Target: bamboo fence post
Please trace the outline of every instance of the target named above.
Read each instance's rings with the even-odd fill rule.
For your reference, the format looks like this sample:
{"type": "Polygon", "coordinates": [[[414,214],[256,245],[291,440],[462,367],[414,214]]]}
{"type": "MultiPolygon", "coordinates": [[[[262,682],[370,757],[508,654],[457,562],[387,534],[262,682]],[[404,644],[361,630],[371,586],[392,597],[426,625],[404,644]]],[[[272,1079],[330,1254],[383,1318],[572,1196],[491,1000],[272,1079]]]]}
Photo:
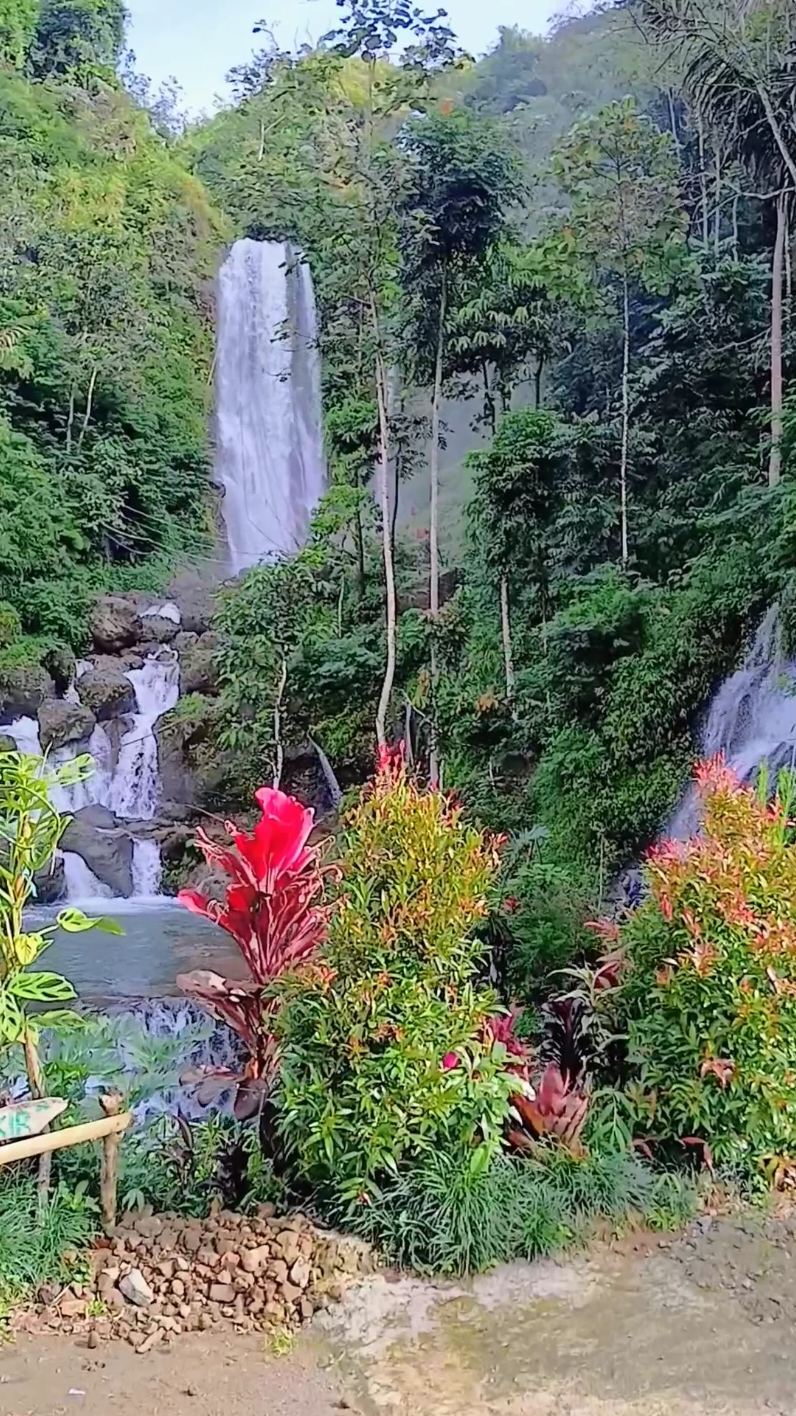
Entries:
{"type": "MultiPolygon", "coordinates": [[[[120,1140],[120,1132],[109,1132],[102,1140],[102,1147],[100,1181],[101,1216],[105,1233],[111,1233],[115,1230],[117,1209],[118,1159],[120,1140]]],[[[110,1093],[100,1097],[100,1106],[106,1118],[116,1117],[120,1114],[123,1103],[122,1097],[116,1093],[110,1093]]]]}

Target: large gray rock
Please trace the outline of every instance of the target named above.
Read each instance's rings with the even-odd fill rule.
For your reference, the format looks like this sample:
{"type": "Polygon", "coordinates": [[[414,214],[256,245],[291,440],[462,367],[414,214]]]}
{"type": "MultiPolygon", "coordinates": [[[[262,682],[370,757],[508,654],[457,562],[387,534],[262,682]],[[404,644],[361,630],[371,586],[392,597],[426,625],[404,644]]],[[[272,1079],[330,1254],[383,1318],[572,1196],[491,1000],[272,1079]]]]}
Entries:
{"type": "MultiPolygon", "coordinates": [[[[96,807],[88,807],[77,811],[64,832],[60,843],[61,849],[81,856],[97,878],[112,889],[117,896],[131,897],[133,890],[132,866],[133,854],[133,841],[128,832],[120,827],[98,826],[92,823],[98,819],[96,807]]],[[[114,819],[110,812],[102,820],[114,819]]]]}
{"type": "Polygon", "coordinates": [[[112,830],[120,825],[119,820],[110,809],[98,803],[93,803],[79,809],[75,816],[81,824],[97,828],[101,830],[112,830]]]}
{"type": "Polygon", "coordinates": [[[164,799],[169,802],[193,805],[208,803],[215,798],[228,770],[228,760],[216,744],[217,704],[213,699],[194,695],[188,703],[184,698],[174,710],[164,715],[154,727],[158,748],[158,761],[164,799]]]}
{"type": "Polygon", "coordinates": [[[43,662],[45,668],[52,677],[59,695],[65,693],[75,677],[76,657],[70,648],[62,646],[50,650],[44,657],[43,662]]]}
{"type": "Polygon", "coordinates": [[[4,670],[0,676],[0,722],[8,723],[21,716],[35,717],[40,706],[47,699],[54,696],[56,691],[54,681],[48,672],[41,665],[30,665],[4,670]]]}
{"type": "Polygon", "coordinates": [[[89,670],[78,679],[77,688],[82,702],[93,711],[98,721],[106,721],[114,717],[134,712],[136,706],[133,685],[119,667],[103,667],[89,670]]]}
{"type": "Polygon", "coordinates": [[[209,631],[200,635],[194,643],[183,648],[180,654],[180,686],[182,695],[196,693],[204,695],[216,695],[219,690],[219,683],[215,660],[220,644],[220,638],[217,633],[209,631]]]}
{"type": "Polygon", "coordinates": [[[171,643],[180,632],[180,625],[170,618],[153,615],[144,615],[142,619],[142,642],[171,643]]]}
{"type": "Polygon", "coordinates": [[[200,634],[210,629],[213,617],[218,586],[214,566],[210,565],[205,571],[197,567],[192,567],[181,572],[167,588],[163,599],[173,602],[179,610],[182,630],[200,634]]]}
{"type": "Polygon", "coordinates": [[[135,648],[126,650],[116,655],[99,653],[91,655],[87,661],[94,669],[103,671],[126,672],[131,669],[140,669],[144,662],[144,654],[139,651],[140,645],[135,648]]]}
{"type": "Polygon", "coordinates": [[[66,885],[64,861],[59,857],[53,857],[48,868],[34,874],[35,898],[37,903],[41,905],[48,905],[58,903],[66,898],[66,885]]]}
{"type": "Polygon", "coordinates": [[[72,742],[80,742],[88,739],[93,731],[96,721],[92,710],[80,703],[75,703],[62,699],[45,699],[38,710],[39,734],[42,748],[58,748],[72,742]]]}
{"type": "Polygon", "coordinates": [[[143,627],[141,618],[135,605],[125,598],[118,596],[104,596],[97,600],[92,610],[90,618],[90,628],[93,641],[97,649],[109,653],[117,653],[141,640],[143,627]]]}

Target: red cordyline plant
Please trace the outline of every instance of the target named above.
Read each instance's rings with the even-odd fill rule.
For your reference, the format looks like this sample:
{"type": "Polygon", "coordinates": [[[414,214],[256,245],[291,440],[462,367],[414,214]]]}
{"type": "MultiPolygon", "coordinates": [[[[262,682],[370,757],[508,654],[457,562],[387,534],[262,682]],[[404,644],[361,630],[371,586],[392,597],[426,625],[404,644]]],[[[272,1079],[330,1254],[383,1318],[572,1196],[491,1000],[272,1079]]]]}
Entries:
{"type": "Polygon", "coordinates": [[[249,1055],[242,1073],[203,1073],[206,1084],[201,1095],[207,1099],[220,1086],[237,1083],[235,1113],[240,1120],[258,1112],[277,1065],[273,1028],[276,1003],[269,990],[275,980],[305,963],[327,934],[329,907],[320,903],[327,872],[319,865],[318,850],[307,845],[314,823],[314,812],[279,790],[263,787],[254,796],[262,814],[250,836],[227,822],[231,845],[214,841],[200,828],[195,839],[208,864],[219,865],[229,878],[224,901],[213,900],[194,890],[180,891],[178,899],[186,908],[214,922],[233,937],[250,972],[250,980],[235,981],[205,969],[177,976],[178,986],[237,1032],[249,1055]]]}

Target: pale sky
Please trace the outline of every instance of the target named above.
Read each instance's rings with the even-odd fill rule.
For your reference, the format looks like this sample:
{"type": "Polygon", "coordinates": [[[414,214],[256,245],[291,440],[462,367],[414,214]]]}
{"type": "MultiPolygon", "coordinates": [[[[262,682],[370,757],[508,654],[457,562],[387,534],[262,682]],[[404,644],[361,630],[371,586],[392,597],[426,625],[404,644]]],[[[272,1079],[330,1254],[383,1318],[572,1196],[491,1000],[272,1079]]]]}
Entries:
{"type": "MultiPolygon", "coordinates": [[[[307,40],[313,41],[335,24],[337,12],[334,0],[128,0],[131,23],[128,42],[136,54],[138,70],[150,76],[157,87],[163,79],[175,76],[185,92],[186,105],[193,110],[213,111],[215,95],[225,95],[224,74],[233,66],[244,61],[261,40],[251,32],[256,21],[266,18],[281,47],[288,49],[307,40]]],[[[475,56],[487,50],[495,40],[499,25],[516,25],[537,33],[545,31],[551,15],[563,8],[561,0],[449,0],[445,7],[461,44],[475,56]]]]}

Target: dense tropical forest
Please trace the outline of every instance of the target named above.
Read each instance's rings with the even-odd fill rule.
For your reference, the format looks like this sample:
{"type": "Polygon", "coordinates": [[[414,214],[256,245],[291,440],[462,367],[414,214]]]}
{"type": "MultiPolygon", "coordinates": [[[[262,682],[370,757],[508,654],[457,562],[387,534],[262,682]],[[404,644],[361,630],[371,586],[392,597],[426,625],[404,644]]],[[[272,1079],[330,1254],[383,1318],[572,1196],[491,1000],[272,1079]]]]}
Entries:
{"type": "MultiPolygon", "coordinates": [[[[353,1223],[411,1263],[457,1270],[547,1249],[578,1227],[543,1144],[554,1138],[587,1164],[575,1210],[623,1212],[644,1190],[632,1136],[711,1147],[735,1174],[792,1173],[792,1076],[787,1046],[793,1004],[792,780],[770,806],[711,764],[699,769],[707,835],[689,851],[659,846],[646,864],[647,903],[626,918],[616,907],[616,877],[658,838],[689,779],[703,710],[775,601],[786,648],[796,635],[794,194],[796,190],[796,42],[789,0],[621,0],[536,38],[512,28],[478,61],[463,53],[445,17],[397,0],[339,0],[339,25],[313,48],[283,53],[261,23],[259,49],[229,75],[233,98],[211,118],[186,119],[172,89],[156,93],[125,54],[125,16],[119,0],[0,0],[0,694],[4,724],[41,706],[41,674],[62,697],[87,646],[92,604],[103,591],[160,593],[190,565],[215,584],[215,619],[200,668],[163,721],[191,769],[193,808],[207,826],[167,868],[177,889],[202,855],[254,892],[257,926],[225,916],[254,974],[249,996],[188,978],[184,989],[237,1030],[247,1053],[238,1096],[275,1124],[277,1182],[313,1188],[326,1215],[353,1223]],[[229,577],[213,463],[214,281],[230,241],[280,241],[310,265],[317,300],[329,485],[296,556],[229,577]],[[248,814],[257,787],[262,819],[235,856],[217,845],[225,816],[248,814]],[[325,825],[342,861],[328,871],[317,858],[306,805],[333,806],[325,825]],[[490,1186],[482,1249],[469,1249],[473,1231],[470,1186],[490,1186]],[[589,1068],[564,1062],[576,1022],[589,1036],[589,1068]],[[505,1010],[517,999],[541,1050],[529,1053],[505,1010]],[[450,1233],[436,1233],[439,1196],[454,1196],[450,1233]],[[579,995],[550,1006],[567,968],[579,995]],[[611,1097],[583,1131],[593,1092],[611,1097]],[[282,924],[268,912],[285,891],[282,924]]],[[[10,820],[0,866],[14,921],[1,989],[7,1047],[28,1037],[24,999],[72,995],[24,992],[46,935],[24,935],[21,904],[63,833],[35,765],[4,741],[1,785],[10,820]]],[[[183,902],[219,923],[220,902],[191,891],[183,902]]],[[[170,1179],[154,1202],[176,1204],[173,1156],[159,1151],[170,1179]]],[[[142,1153],[138,1179],[154,1185],[152,1152],[142,1153]]]]}
{"type": "Polygon", "coordinates": [[[64,649],[80,651],[91,596],[101,589],[163,584],[189,548],[219,562],[209,431],[214,276],[226,239],[243,234],[292,240],[311,263],[320,308],[329,486],[306,549],[290,563],[254,570],[221,599],[218,699],[192,695],[178,710],[225,766],[203,805],[227,805],[272,772],[276,754],[317,742],[343,790],[367,776],[375,742],[405,738],[409,754],[460,794],[475,819],[511,833],[523,977],[563,961],[582,940],[579,925],[618,867],[632,860],[663,824],[687,778],[698,716],[764,607],[779,595],[788,621],[793,553],[789,463],[793,438],[790,36],[786,4],[747,7],[644,0],[559,24],[545,40],[507,29],[478,63],[463,54],[445,18],[371,0],[341,5],[340,26],[313,51],[283,54],[270,40],[231,74],[235,102],[197,124],[123,64],[124,15],[116,0],[5,0],[2,9],[0,365],[2,668],[7,677],[64,649]]]}

